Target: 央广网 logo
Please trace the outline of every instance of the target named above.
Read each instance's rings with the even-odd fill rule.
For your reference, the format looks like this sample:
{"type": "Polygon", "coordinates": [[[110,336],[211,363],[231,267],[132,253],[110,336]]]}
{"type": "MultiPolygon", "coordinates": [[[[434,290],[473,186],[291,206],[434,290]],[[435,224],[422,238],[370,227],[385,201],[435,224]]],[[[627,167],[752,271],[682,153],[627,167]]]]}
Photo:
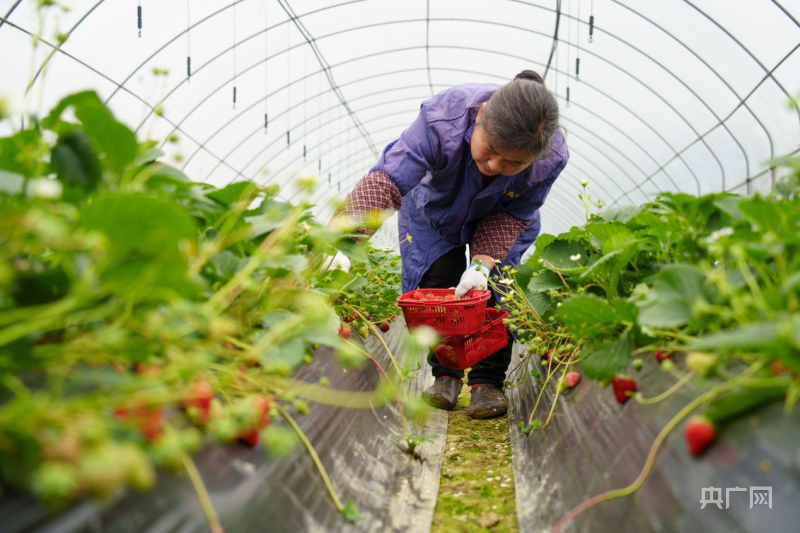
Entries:
{"type": "MultiPolygon", "coordinates": [[[[772,509],[772,487],[759,486],[757,487],[749,487],[750,497],[750,510],[755,505],[765,505],[772,509]]],[[[719,509],[723,509],[723,505],[722,488],[712,487],[704,487],[701,492],[700,509],[704,509],[707,505],[711,504],[716,505],[719,509]]],[[[731,492],[747,492],[749,488],[738,487],[726,488],[724,502],[726,510],[730,507],[730,496],[731,492]]]]}

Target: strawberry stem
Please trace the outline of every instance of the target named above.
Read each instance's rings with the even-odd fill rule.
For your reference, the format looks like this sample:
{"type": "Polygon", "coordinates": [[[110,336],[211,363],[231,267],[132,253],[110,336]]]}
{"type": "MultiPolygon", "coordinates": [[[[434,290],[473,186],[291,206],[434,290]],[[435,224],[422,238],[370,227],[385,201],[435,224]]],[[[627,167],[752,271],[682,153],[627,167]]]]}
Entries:
{"type": "Polygon", "coordinates": [[[185,469],[190,478],[204,513],[206,516],[210,529],[212,533],[224,533],[217,513],[210,498],[206,487],[192,458],[187,454],[182,454],[182,460],[185,469]]]}
{"type": "Polygon", "coordinates": [[[637,395],[633,396],[636,401],[641,404],[655,404],[671,396],[684,385],[694,377],[694,372],[690,371],[671,387],[663,393],[651,398],[642,398],[637,395]]]}
{"type": "Polygon", "coordinates": [[[276,403],[275,406],[279,412],[292,427],[305,446],[312,458],[328,490],[335,505],[341,513],[345,508],[333,487],[327,472],[313,446],[305,434],[296,422],[283,407],[276,403]]]}

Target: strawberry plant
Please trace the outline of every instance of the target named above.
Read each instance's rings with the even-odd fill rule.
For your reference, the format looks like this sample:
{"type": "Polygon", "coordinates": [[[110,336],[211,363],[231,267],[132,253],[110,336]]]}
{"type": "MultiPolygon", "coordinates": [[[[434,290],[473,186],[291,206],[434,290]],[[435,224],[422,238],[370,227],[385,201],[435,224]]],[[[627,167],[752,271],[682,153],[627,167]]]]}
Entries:
{"type": "MultiPolygon", "coordinates": [[[[632,398],[642,405],[661,401],[692,380],[701,394],[672,419],[653,445],[656,451],[668,432],[693,411],[702,411],[705,423],[695,419],[686,426],[687,450],[695,457],[724,431],[724,422],[770,401],[782,399],[788,413],[800,397],[800,210],[800,164],[788,160],[796,172],[778,184],[771,195],[744,197],[722,192],[699,197],[669,192],[642,206],[611,208],[595,215],[589,213],[590,198],[585,186],[581,195],[588,222],[560,235],[540,234],[534,253],[522,266],[506,268],[489,282],[510,314],[507,325],[525,347],[521,363],[511,372],[506,386],[514,386],[530,374],[542,385],[528,421],[520,424],[524,435],[549,426],[560,394],[570,388],[567,380],[579,366],[583,375],[612,387],[616,401],[623,405],[632,398]],[[643,367],[642,357],[648,352],[664,373],[675,375],[677,381],[669,390],[650,398],[643,398],[632,375],[643,367]],[[554,386],[555,398],[546,417],[539,418],[538,409],[545,388],[554,386]]],[[[601,501],[628,494],[640,486],[653,464],[649,459],[635,485],[595,497],[562,519],[557,529],[578,513],[601,501]]]]}
{"type": "MultiPolygon", "coordinates": [[[[303,395],[321,403],[323,385],[308,384],[288,396],[294,370],[308,362],[319,345],[334,348],[346,364],[363,362],[362,354],[347,338],[351,327],[362,334],[384,328],[395,318],[399,284],[398,254],[348,242],[348,233],[315,222],[307,200],[294,205],[277,199],[278,188],[242,181],[220,188],[193,182],[179,170],[159,161],[163,155],[151,141],[141,142],[102,103],[93,91],[66,96],[44,119],[29,121],[29,127],[0,140],[0,482],[33,492],[55,508],[82,496],[104,495],[128,485],[144,489],[155,483],[155,466],[188,471],[213,528],[218,522],[190,456],[208,438],[233,445],[238,440],[252,447],[271,434],[270,421],[281,416],[304,439],[287,406],[300,414],[308,411],[303,395]],[[352,272],[321,271],[322,256],[340,249],[352,256],[352,272]],[[340,325],[343,316],[357,317],[348,326],[340,325]]],[[[346,509],[328,483],[333,501],[342,512],[346,509]]],[[[348,503],[350,517],[358,514],[348,503]]]]}

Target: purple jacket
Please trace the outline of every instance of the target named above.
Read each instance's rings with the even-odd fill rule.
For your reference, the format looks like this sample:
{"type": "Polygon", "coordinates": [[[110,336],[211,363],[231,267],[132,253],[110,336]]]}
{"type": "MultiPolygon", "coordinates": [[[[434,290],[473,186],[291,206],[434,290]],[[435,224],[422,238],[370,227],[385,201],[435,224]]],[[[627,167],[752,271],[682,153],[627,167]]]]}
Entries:
{"type": "Polygon", "coordinates": [[[569,154],[562,132],[558,131],[552,140],[550,153],[536,160],[525,170],[511,177],[497,176],[487,188],[483,189],[483,179],[471,155],[470,144],[479,107],[498,89],[500,85],[473,83],[452,87],[423,102],[418,117],[397,139],[386,146],[380,159],[370,172],[381,171],[388,175],[400,190],[402,197],[398,226],[401,240],[409,233],[413,241],[401,244],[403,292],[413,290],[434,261],[449,251],[470,241],[476,225],[486,215],[497,212],[506,212],[519,220],[533,221],[518,239],[500,266],[518,264],[523,253],[533,244],[540,230],[539,210],[554,182],[567,163],[569,154]]]}

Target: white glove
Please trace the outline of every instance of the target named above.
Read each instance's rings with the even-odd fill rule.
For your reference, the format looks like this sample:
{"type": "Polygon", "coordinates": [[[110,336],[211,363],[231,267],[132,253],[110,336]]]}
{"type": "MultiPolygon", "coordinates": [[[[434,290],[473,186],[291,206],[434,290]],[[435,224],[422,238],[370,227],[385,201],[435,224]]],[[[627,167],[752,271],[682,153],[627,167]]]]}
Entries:
{"type": "Polygon", "coordinates": [[[342,253],[337,251],[337,252],[333,257],[323,253],[323,258],[322,267],[324,271],[339,269],[345,272],[348,272],[351,265],[349,258],[342,253]]]}
{"type": "Polygon", "coordinates": [[[486,289],[488,284],[489,269],[486,266],[472,263],[462,275],[458,286],[455,291],[455,295],[460,297],[465,295],[470,289],[486,289]]]}

